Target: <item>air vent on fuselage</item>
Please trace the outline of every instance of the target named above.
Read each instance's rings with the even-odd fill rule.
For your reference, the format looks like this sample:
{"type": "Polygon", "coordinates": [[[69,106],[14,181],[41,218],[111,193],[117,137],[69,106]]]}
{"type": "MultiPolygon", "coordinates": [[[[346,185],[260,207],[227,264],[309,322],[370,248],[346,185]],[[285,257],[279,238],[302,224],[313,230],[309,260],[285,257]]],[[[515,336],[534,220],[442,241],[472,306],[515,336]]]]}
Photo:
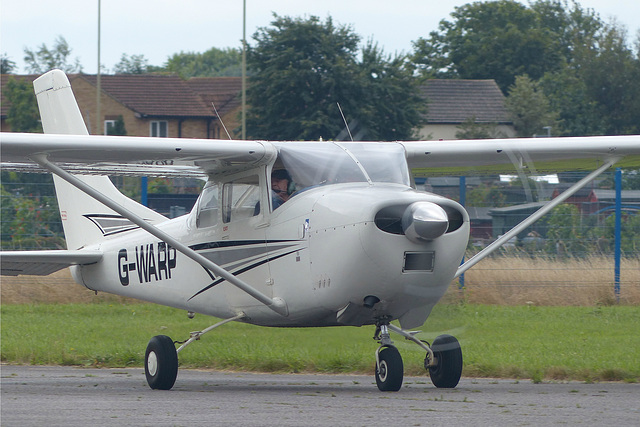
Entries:
{"type": "Polygon", "coordinates": [[[388,233],[403,235],[404,233],[402,226],[402,217],[408,205],[408,204],[404,205],[394,205],[386,207],[377,212],[375,219],[375,225],[381,230],[388,233]]]}

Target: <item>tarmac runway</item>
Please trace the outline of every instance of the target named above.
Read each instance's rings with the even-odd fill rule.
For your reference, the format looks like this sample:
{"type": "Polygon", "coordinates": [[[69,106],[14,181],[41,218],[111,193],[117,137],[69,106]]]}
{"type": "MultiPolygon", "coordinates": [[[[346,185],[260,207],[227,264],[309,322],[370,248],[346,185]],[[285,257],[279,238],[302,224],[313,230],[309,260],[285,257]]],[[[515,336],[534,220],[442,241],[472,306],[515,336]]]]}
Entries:
{"type": "Polygon", "coordinates": [[[610,383],[587,384],[578,382],[533,384],[529,381],[478,379],[463,379],[456,389],[436,389],[427,377],[407,377],[400,392],[379,392],[373,376],[233,373],[181,369],[175,387],[170,391],[155,391],[148,388],[142,369],[90,369],[69,367],[13,366],[3,364],[1,368],[1,426],[106,426],[115,425],[192,426],[197,425],[220,426],[325,426],[346,425],[361,426],[384,425],[396,426],[481,425],[501,426],[565,424],[636,426],[640,425],[640,384],[610,383]]]}

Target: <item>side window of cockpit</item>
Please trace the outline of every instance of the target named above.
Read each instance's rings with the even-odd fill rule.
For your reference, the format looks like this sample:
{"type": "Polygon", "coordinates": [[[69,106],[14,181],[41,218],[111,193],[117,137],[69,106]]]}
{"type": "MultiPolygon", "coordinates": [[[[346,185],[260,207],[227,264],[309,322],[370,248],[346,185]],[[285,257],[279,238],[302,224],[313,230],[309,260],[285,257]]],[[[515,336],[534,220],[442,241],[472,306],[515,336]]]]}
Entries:
{"type": "Polygon", "coordinates": [[[259,177],[255,175],[228,182],[223,185],[223,203],[222,207],[223,221],[226,223],[243,219],[247,219],[260,213],[260,194],[259,177]]]}
{"type": "Polygon", "coordinates": [[[210,185],[205,187],[201,196],[198,206],[198,213],[196,219],[196,226],[199,228],[211,227],[218,223],[218,214],[219,210],[218,193],[219,188],[218,185],[210,185]]]}

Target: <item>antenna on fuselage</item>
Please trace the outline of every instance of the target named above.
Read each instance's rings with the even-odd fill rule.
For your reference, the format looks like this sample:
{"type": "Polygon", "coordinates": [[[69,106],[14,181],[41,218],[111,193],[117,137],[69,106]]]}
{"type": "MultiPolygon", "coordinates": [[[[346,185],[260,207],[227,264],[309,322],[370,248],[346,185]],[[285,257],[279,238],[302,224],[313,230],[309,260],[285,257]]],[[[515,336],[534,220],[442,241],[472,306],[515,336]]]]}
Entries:
{"type": "Polygon", "coordinates": [[[230,141],[232,138],[229,133],[223,121],[221,116],[219,115],[214,103],[212,102],[211,102],[215,113],[223,127],[230,141]]]}
{"type": "Polygon", "coordinates": [[[344,115],[340,105],[338,101],[337,104],[337,105],[344,122],[348,133],[350,138],[352,142],[354,141],[353,137],[349,128],[349,126],[344,115]]]}

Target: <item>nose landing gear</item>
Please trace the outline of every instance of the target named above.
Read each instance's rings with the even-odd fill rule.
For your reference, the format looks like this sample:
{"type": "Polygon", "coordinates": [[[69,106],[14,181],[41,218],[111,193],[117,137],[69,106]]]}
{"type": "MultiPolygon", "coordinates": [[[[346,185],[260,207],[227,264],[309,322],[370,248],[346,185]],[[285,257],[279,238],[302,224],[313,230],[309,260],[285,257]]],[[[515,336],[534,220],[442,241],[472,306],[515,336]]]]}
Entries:
{"type": "Polygon", "coordinates": [[[403,380],[403,362],[400,353],[394,345],[390,338],[388,321],[384,321],[378,324],[374,338],[379,341],[380,345],[376,352],[376,368],[375,373],[376,383],[380,391],[396,391],[400,390],[403,380]]]}
{"type": "Polygon", "coordinates": [[[376,331],[374,337],[381,345],[376,352],[376,368],[375,373],[376,383],[380,391],[399,391],[403,381],[403,362],[400,354],[390,338],[389,329],[416,343],[426,351],[424,365],[429,374],[433,384],[438,388],[454,388],[458,383],[462,373],[463,361],[460,344],[456,338],[450,335],[439,335],[430,347],[428,343],[414,337],[417,332],[408,332],[390,324],[388,318],[380,318],[376,324],[376,331]]]}

